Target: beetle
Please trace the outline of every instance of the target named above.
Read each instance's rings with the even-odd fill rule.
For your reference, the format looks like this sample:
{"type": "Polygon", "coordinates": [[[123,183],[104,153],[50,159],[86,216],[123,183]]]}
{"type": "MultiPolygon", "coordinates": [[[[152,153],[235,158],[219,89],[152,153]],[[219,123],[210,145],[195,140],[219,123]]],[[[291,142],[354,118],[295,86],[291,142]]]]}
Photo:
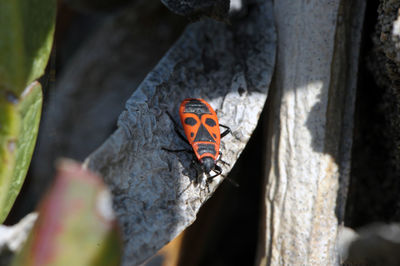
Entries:
{"type": "Polygon", "coordinates": [[[230,128],[219,123],[216,112],[213,109],[205,100],[198,98],[188,98],[183,100],[180,106],[179,111],[180,118],[186,138],[182,134],[178,129],[177,123],[169,112],[167,112],[174,124],[175,130],[180,138],[190,145],[192,149],[186,149],[174,150],[166,148],[162,148],[167,151],[176,152],[187,151],[194,152],[195,156],[199,162],[202,170],[207,176],[207,182],[222,174],[222,168],[216,163],[220,162],[228,164],[221,159],[222,154],[220,151],[220,140],[231,132],[230,128]],[[221,133],[219,127],[225,128],[225,131],[221,133]],[[215,172],[214,176],[210,176],[211,171],[215,172]]]}

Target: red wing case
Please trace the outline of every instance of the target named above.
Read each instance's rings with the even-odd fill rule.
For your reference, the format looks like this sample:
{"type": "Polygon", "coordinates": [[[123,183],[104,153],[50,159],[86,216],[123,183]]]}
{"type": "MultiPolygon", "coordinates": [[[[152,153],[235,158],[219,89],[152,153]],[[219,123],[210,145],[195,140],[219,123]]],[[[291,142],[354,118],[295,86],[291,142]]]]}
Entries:
{"type": "Polygon", "coordinates": [[[182,102],[179,110],[181,121],[185,134],[195,153],[197,158],[200,159],[207,156],[214,158],[212,159],[217,160],[219,154],[220,138],[220,132],[218,119],[216,113],[212,108],[205,100],[197,98],[188,98],[182,102]]]}

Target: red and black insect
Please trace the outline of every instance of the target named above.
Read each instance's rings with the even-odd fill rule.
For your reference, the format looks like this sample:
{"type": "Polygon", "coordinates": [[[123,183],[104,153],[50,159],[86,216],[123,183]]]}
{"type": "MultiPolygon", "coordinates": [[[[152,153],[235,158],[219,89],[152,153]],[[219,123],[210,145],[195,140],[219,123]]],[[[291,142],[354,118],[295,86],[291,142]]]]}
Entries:
{"type": "Polygon", "coordinates": [[[179,130],[176,122],[172,116],[167,112],[173,122],[174,122],[175,130],[180,137],[191,146],[191,149],[186,149],[174,150],[163,148],[165,150],[173,152],[189,151],[194,153],[201,166],[202,170],[207,176],[207,180],[209,181],[222,173],[222,168],[216,163],[219,162],[227,163],[221,160],[222,153],[220,151],[220,139],[227,135],[231,131],[229,127],[219,124],[217,116],[213,109],[205,100],[197,98],[187,98],[181,103],[179,111],[181,121],[186,137],[186,139],[179,130]],[[221,135],[219,126],[225,128],[225,130],[221,135]],[[211,171],[215,172],[214,176],[210,176],[211,171]]]}

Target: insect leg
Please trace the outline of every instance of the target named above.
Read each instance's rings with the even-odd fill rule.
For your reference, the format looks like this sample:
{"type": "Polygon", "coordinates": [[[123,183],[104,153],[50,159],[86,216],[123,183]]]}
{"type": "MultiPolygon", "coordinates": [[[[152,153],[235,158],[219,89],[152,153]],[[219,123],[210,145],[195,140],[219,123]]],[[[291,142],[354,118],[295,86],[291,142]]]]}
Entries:
{"type": "Polygon", "coordinates": [[[196,177],[195,184],[199,184],[200,178],[199,178],[202,174],[203,172],[201,168],[195,158],[193,158],[191,162],[192,167],[195,169],[196,173],[196,177]]]}
{"type": "Polygon", "coordinates": [[[217,160],[216,161],[216,162],[220,162],[226,165],[230,166],[230,164],[223,160],[222,159],[222,152],[219,152],[219,156],[217,160]]]}
{"type": "Polygon", "coordinates": [[[205,173],[207,178],[205,181],[208,193],[210,193],[210,191],[209,184],[216,175],[212,176],[211,177],[209,173],[205,173]]]}
{"type": "Polygon", "coordinates": [[[160,149],[170,152],[192,152],[192,149],[171,149],[164,147],[163,147],[160,149]]]}
{"type": "Polygon", "coordinates": [[[214,171],[216,174],[212,176],[208,176],[207,178],[207,182],[209,182],[214,178],[222,174],[222,170],[220,166],[216,165],[215,164],[214,171]]]}
{"type": "Polygon", "coordinates": [[[221,132],[221,138],[225,137],[227,134],[231,133],[231,129],[227,126],[220,124],[218,125],[226,129],[222,134],[221,132]]]}
{"type": "Polygon", "coordinates": [[[223,178],[227,180],[236,187],[239,187],[239,184],[235,181],[224,175],[222,175],[222,170],[220,166],[216,165],[215,164],[215,168],[214,170],[217,174],[207,179],[207,180],[211,181],[211,179],[219,175],[223,176],[223,178]]]}
{"type": "Polygon", "coordinates": [[[174,129],[175,131],[181,139],[185,142],[190,145],[190,144],[185,136],[180,132],[178,124],[173,117],[167,110],[166,112],[168,116],[169,116],[172,121],[174,125],[174,129]]]}

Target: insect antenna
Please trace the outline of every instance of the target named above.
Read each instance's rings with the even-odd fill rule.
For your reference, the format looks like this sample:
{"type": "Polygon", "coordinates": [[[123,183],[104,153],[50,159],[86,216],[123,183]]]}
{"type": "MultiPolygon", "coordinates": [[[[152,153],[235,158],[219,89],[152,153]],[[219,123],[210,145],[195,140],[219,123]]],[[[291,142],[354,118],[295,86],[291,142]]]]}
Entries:
{"type": "Polygon", "coordinates": [[[239,187],[239,184],[238,183],[227,176],[222,174],[222,168],[217,165],[216,165],[214,170],[217,174],[213,177],[219,176],[217,175],[220,175],[225,179],[229,181],[230,183],[236,187],[239,187]]]}
{"type": "Polygon", "coordinates": [[[230,178],[226,176],[222,175],[221,175],[224,179],[228,180],[231,184],[238,188],[239,187],[241,186],[237,183],[237,182],[230,178]]]}

